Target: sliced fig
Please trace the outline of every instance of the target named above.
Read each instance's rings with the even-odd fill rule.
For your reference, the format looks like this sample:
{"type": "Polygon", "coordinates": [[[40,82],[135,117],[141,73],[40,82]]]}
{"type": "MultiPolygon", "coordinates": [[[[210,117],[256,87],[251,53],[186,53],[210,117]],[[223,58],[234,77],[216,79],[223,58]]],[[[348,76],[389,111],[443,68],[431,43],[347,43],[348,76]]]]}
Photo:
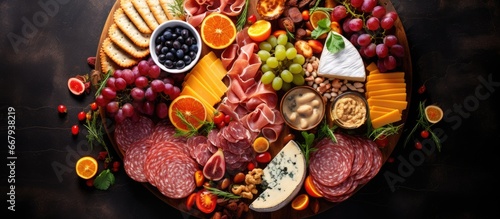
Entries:
{"type": "Polygon", "coordinates": [[[68,87],[71,92],[72,93],[76,95],[80,95],[85,91],[86,87],[83,81],[75,77],[73,77],[68,80],[68,87]]]}
{"type": "Polygon", "coordinates": [[[217,181],[223,178],[225,174],[225,162],[224,155],[222,149],[219,148],[217,152],[212,155],[206,163],[203,169],[203,174],[206,178],[210,180],[217,181]]]}

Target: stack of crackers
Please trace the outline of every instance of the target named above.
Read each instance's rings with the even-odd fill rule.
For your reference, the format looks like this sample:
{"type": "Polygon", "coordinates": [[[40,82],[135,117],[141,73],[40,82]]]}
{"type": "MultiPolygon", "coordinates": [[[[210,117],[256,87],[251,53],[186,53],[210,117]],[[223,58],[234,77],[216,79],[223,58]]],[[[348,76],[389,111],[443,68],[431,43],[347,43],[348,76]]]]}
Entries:
{"type": "Polygon", "coordinates": [[[132,67],[149,55],[149,43],[152,32],[163,22],[174,19],[178,19],[170,12],[171,4],[175,4],[174,0],[119,0],[119,8],[113,12],[113,21],[107,31],[107,37],[103,40],[99,54],[101,66],[101,71],[105,73],[109,71],[113,71],[117,69],[132,67]]]}

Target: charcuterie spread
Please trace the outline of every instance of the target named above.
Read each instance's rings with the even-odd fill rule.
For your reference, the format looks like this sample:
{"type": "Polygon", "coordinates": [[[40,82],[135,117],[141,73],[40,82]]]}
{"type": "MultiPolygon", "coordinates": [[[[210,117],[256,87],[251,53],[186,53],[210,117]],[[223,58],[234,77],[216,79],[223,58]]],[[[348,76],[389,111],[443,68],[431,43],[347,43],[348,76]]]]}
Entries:
{"type": "Polygon", "coordinates": [[[295,217],[309,216],[321,212],[319,201],[331,206],[349,198],[376,176],[392,149],[376,143],[377,137],[395,135],[404,122],[408,100],[407,51],[394,27],[399,17],[376,0],[238,0],[234,1],[220,0],[118,0],[111,11],[99,45],[96,67],[98,74],[96,98],[102,116],[114,125],[106,131],[122,159],[124,170],[131,179],[149,186],[180,210],[203,218],[252,218],[254,214],[291,210],[304,212],[295,217]]]}

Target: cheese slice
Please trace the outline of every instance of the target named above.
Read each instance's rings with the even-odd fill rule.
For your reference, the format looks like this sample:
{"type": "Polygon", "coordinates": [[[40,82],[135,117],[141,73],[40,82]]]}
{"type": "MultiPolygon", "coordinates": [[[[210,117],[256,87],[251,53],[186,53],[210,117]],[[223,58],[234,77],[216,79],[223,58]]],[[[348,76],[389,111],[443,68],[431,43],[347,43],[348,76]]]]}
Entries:
{"type": "Polygon", "coordinates": [[[327,40],[335,35],[342,37],[345,45],[344,49],[341,50],[334,54],[330,53],[327,48],[327,44],[325,43],[320,59],[318,69],[318,75],[329,78],[333,78],[344,79],[352,81],[357,81],[364,82],[366,78],[366,74],[363,60],[358,51],[350,41],[340,34],[339,34],[331,30],[328,36],[327,35],[327,40]]]}
{"type": "Polygon", "coordinates": [[[296,196],[302,187],[306,174],[306,161],[304,155],[296,142],[291,139],[263,170],[263,185],[267,186],[267,189],[262,192],[250,205],[249,208],[258,212],[270,212],[275,211],[289,204],[292,199],[296,196]]]}
{"type": "Polygon", "coordinates": [[[401,116],[400,111],[399,113],[397,109],[394,109],[394,110],[386,114],[373,119],[371,121],[373,128],[377,128],[381,127],[390,123],[393,123],[401,120],[401,116]]]}

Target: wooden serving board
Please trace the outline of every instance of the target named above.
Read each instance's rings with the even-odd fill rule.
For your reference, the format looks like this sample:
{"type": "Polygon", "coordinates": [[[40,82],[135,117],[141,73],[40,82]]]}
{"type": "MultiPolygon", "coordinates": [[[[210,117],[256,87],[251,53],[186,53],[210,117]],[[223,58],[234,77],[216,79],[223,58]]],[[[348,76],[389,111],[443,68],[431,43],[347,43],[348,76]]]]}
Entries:
{"type": "MultiPolygon", "coordinates": [[[[399,42],[405,48],[405,55],[401,71],[405,72],[406,91],[407,93],[406,100],[408,104],[402,115],[402,120],[394,125],[404,125],[408,116],[408,111],[411,101],[412,70],[411,57],[405,31],[401,20],[398,18],[394,24],[395,32],[399,42]]],[[[245,214],[245,218],[250,219],[256,218],[261,219],[271,218],[276,219],[284,218],[289,219],[297,219],[310,217],[315,214],[309,209],[301,211],[297,211],[293,209],[289,205],[277,211],[268,213],[263,213],[250,211],[245,214]]],[[[179,199],[172,199],[165,196],[160,193],[157,188],[148,183],[142,183],[150,192],[169,205],[181,211],[198,218],[209,218],[209,215],[205,214],[194,208],[188,211],[185,204],[187,198],[179,199]]],[[[97,48],[95,69],[100,71],[101,67],[101,61],[99,57],[99,53],[103,41],[107,37],[109,26],[113,24],[113,14],[119,7],[119,0],[117,0],[111,9],[102,30],[102,33],[97,48]]],[[[123,159],[124,152],[117,146],[113,136],[114,126],[109,118],[107,120],[104,110],[101,108],[101,116],[108,136],[117,154],[123,159]]],[[[393,151],[401,136],[403,128],[398,134],[389,136],[389,143],[387,147],[381,149],[384,163],[385,163],[393,151]]],[[[292,132],[286,126],[279,140],[274,143],[270,148],[270,153],[274,156],[280,151],[283,146],[283,137],[292,132]]],[[[334,203],[319,199],[320,207],[320,212],[325,211],[335,206],[338,203],[334,203]]],[[[390,0],[379,0],[379,4],[384,6],[388,12],[396,10],[390,0]]],[[[250,0],[248,15],[258,15],[255,9],[256,1],[250,0]]],[[[204,44],[202,55],[207,54],[211,50],[204,44]]],[[[223,51],[214,51],[218,56],[223,51]]],[[[362,189],[361,185],[357,190],[362,189]]],[[[298,133],[293,133],[297,136],[298,133]]],[[[305,193],[305,191],[300,192],[305,193]]]]}

